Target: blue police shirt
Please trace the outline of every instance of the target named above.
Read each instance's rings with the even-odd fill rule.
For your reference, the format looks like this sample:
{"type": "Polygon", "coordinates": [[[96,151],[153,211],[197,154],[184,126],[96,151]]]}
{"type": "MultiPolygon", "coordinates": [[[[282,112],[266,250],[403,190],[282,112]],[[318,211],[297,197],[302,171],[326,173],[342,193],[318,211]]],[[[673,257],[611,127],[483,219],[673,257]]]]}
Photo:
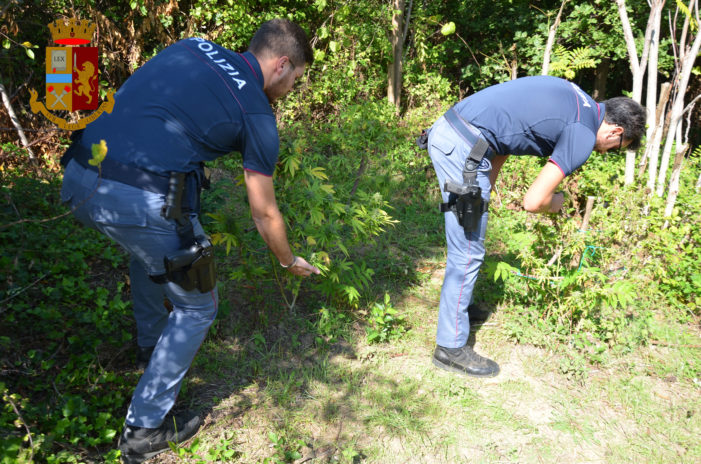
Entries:
{"type": "Polygon", "coordinates": [[[462,118],[476,126],[495,151],[502,155],[532,155],[546,157],[560,168],[566,177],[587,161],[595,145],[597,132],[605,113],[605,105],[597,103],[576,85],[568,81],[550,76],[532,76],[517,79],[489,87],[462,100],[455,107],[462,118]]]}
{"type": "Polygon", "coordinates": [[[160,52],[128,78],[115,95],[115,105],[111,114],[104,113],[84,130],[81,143],[88,149],[103,138],[107,142],[108,158],[157,173],[166,173],[171,171],[186,172],[198,169],[200,162],[211,160],[234,151],[241,152],[245,169],[272,176],[278,156],[279,142],[276,121],[268,99],[263,90],[263,77],[259,63],[251,53],[238,54],[199,37],[179,41],[160,52]]]}

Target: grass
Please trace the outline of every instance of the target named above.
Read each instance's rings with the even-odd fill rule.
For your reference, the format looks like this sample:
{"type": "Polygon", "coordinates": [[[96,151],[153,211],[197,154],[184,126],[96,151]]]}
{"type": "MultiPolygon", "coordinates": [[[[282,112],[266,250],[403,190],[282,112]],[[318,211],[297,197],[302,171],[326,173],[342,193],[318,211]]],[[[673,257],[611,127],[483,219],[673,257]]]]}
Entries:
{"type": "MultiPolygon", "coordinates": [[[[661,307],[644,326],[646,343],[611,344],[597,362],[569,336],[570,326],[553,327],[537,303],[518,298],[525,281],[495,282],[489,275],[501,260],[519,266],[519,252],[531,238],[520,224],[539,225],[538,219],[508,208],[513,199],[504,192],[491,217],[487,246],[489,251],[476,291],[481,303],[495,310],[487,323],[475,329],[471,337],[477,351],[500,362],[501,375],[487,380],[462,377],[435,368],[431,362],[445,255],[442,219],[434,210],[438,191],[428,182],[413,189],[397,187],[393,213],[400,223],[359,251],[376,272],[372,287],[364,293],[353,310],[322,301],[304,284],[294,311],[287,310],[275,281],[226,281],[227,269],[233,258],[221,260],[221,305],[219,314],[183,385],[177,407],[200,410],[206,422],[201,434],[177,453],[166,453],[154,459],[153,463],[198,462],[265,463],[297,462],[386,463],[629,463],[701,462],[700,335],[694,312],[661,307]],[[385,292],[404,319],[405,333],[387,343],[367,342],[367,319],[374,304],[384,302],[385,292]]],[[[110,315],[119,311],[120,333],[98,356],[101,366],[118,367],[119,389],[112,392],[114,400],[101,390],[84,401],[97,409],[84,417],[92,418],[110,402],[114,429],[118,428],[137,374],[128,359],[132,328],[125,289],[126,263],[120,253],[93,234],[78,241],[87,232],[63,220],[55,229],[63,238],[81,275],[28,289],[38,302],[66,292],[65,301],[89,291],[80,333],[112,330],[110,315]]],[[[105,455],[110,439],[89,450],[79,442],[93,431],[83,431],[68,453],[90,463],[105,455]]],[[[94,363],[93,347],[75,346],[87,363],[94,363]]],[[[9,334],[0,340],[8,354],[13,346],[9,334]]],[[[34,272],[32,248],[23,270],[34,272]]],[[[86,393],[77,386],[70,391],[76,398],[86,393]]],[[[551,249],[536,250],[548,260],[551,249]]],[[[18,353],[15,367],[26,361],[18,353]]],[[[49,353],[34,364],[53,359],[49,353]]],[[[69,371],[55,368],[57,378],[69,371]]],[[[117,381],[105,381],[107,390],[117,381]]],[[[79,422],[92,427],[92,419],[79,422]]]]}
{"type": "MultiPolygon", "coordinates": [[[[506,320],[516,314],[499,307],[492,319],[475,333],[477,351],[495,357],[503,371],[494,379],[476,379],[457,376],[434,368],[430,361],[440,279],[433,259],[417,265],[418,269],[434,269],[403,296],[393,296],[393,305],[405,315],[411,329],[399,340],[390,344],[368,345],[360,327],[351,325],[348,340],[342,338],[330,344],[316,342],[309,329],[311,316],[303,312],[279,314],[274,327],[264,334],[265,344],[257,350],[241,350],[242,333],[225,335],[204,345],[192,370],[188,398],[211,418],[200,436],[200,451],[219,446],[228,432],[234,434],[228,449],[235,451],[229,462],[304,462],[305,457],[314,462],[413,463],[499,462],[530,463],[550,462],[613,463],[640,462],[698,462],[701,456],[697,438],[701,433],[701,407],[698,383],[682,374],[689,357],[698,362],[698,350],[682,347],[645,346],[604,366],[581,363],[578,377],[561,368],[569,353],[513,342],[505,325],[506,320]],[[211,389],[219,391],[215,396],[204,394],[211,389]],[[269,432],[274,432],[277,442],[270,440],[269,432]]],[[[683,341],[700,340],[687,326],[683,341]]],[[[154,462],[172,462],[173,456],[165,454],[154,462]]]]}

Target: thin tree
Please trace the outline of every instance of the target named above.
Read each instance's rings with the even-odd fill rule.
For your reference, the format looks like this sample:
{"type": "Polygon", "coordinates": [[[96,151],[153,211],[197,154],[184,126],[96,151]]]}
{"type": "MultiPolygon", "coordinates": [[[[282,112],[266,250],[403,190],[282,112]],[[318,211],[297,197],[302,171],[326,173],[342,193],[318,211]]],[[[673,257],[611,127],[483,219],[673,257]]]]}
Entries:
{"type": "Polygon", "coordinates": [[[649,158],[649,173],[647,187],[652,190],[654,187],[654,178],[657,167],[658,157],[658,150],[650,151],[655,145],[652,141],[656,126],[658,122],[657,113],[654,109],[658,107],[657,100],[657,92],[658,62],[662,9],[664,5],[665,1],[663,0],[652,5],[648,26],[650,30],[650,48],[648,57],[647,88],[646,98],[647,116],[646,151],[643,158],[649,158]]]}
{"type": "MultiPolygon", "coordinates": [[[[701,34],[699,30],[699,21],[698,0],[691,0],[686,10],[684,24],[678,47],[678,56],[675,60],[675,68],[676,78],[673,85],[675,87],[673,101],[670,112],[670,122],[662,154],[655,193],[659,196],[663,196],[665,190],[667,170],[673,145],[677,140],[676,154],[679,156],[687,150],[681,137],[682,127],[682,119],[686,111],[690,111],[698,97],[694,98],[692,103],[685,108],[684,102],[689,81],[695,60],[701,47],[701,34]],[[692,30],[696,32],[694,37],[692,30]]],[[[681,162],[678,167],[681,169],[681,162]]]]}
{"type": "Polygon", "coordinates": [[[387,95],[389,102],[394,104],[398,111],[400,107],[401,100],[402,78],[403,52],[409,25],[413,0],[410,0],[405,13],[405,0],[392,0],[392,6],[393,10],[392,19],[392,27],[390,40],[392,48],[393,61],[389,64],[387,95]]]}
{"type": "MultiPolygon", "coordinates": [[[[617,5],[628,53],[633,80],[633,86],[631,98],[641,104],[643,80],[648,62],[652,33],[654,26],[655,11],[662,8],[665,0],[650,0],[651,9],[646,28],[641,56],[638,58],[637,48],[629,18],[628,18],[625,0],[616,0],[617,5]]],[[[630,185],[634,182],[635,166],[635,156],[636,154],[634,150],[627,150],[626,156],[625,179],[625,184],[630,185]]],[[[656,105],[653,103],[653,113],[656,105]]]]}
{"type": "Polygon", "coordinates": [[[27,151],[30,159],[35,160],[35,155],[31,149],[30,144],[28,140],[12,106],[10,98],[8,93],[4,85],[0,81],[0,96],[7,111],[11,121],[18,133],[21,142],[24,147],[27,151]]]}
{"type": "Polygon", "coordinates": [[[544,54],[542,69],[541,74],[543,75],[547,75],[549,70],[550,58],[555,39],[557,29],[561,21],[561,17],[565,6],[568,0],[563,0],[560,6],[560,8],[553,24],[550,28],[544,54]]]}

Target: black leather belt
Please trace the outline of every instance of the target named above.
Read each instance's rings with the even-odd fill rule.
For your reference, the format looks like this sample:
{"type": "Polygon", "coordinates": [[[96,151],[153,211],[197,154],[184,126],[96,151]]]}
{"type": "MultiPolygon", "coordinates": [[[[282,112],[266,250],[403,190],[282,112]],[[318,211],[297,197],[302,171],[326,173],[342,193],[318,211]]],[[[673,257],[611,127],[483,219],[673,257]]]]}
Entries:
{"type": "Polygon", "coordinates": [[[61,159],[61,164],[65,167],[72,158],[86,169],[96,172],[100,172],[102,178],[116,181],[158,194],[167,195],[169,186],[169,175],[162,175],[147,171],[140,168],[124,164],[107,157],[101,162],[99,171],[97,166],[90,165],[88,161],[92,158],[92,154],[78,141],[74,141],[61,159]]]}
{"type": "MultiPolygon", "coordinates": [[[[444,115],[445,119],[453,129],[462,139],[473,147],[473,152],[485,151],[483,156],[490,160],[494,158],[495,153],[481,134],[480,130],[460,116],[453,106],[444,115]]],[[[481,159],[476,161],[479,165],[481,159]]]]}

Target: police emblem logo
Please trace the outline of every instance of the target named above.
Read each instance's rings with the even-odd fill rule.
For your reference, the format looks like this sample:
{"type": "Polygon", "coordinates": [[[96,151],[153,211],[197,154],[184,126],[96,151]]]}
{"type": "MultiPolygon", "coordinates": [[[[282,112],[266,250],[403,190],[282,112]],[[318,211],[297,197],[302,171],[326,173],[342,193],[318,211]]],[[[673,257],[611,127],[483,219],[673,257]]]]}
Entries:
{"type": "Polygon", "coordinates": [[[48,25],[55,43],[62,46],[46,47],[46,99],[45,104],[37,101],[38,93],[31,88],[30,92],[31,96],[30,106],[34,113],[40,112],[63,129],[74,130],[83,128],[90,122],[94,121],[104,111],[110,113],[114,105],[113,91],[108,92],[106,101],[99,106],[98,51],[97,46],[84,46],[90,44],[95,28],[93,23],[87,20],[72,19],[54,21],[48,25]],[[71,123],[51,112],[53,111],[65,111],[72,112],[81,110],[98,110],[89,116],[71,123]]]}

